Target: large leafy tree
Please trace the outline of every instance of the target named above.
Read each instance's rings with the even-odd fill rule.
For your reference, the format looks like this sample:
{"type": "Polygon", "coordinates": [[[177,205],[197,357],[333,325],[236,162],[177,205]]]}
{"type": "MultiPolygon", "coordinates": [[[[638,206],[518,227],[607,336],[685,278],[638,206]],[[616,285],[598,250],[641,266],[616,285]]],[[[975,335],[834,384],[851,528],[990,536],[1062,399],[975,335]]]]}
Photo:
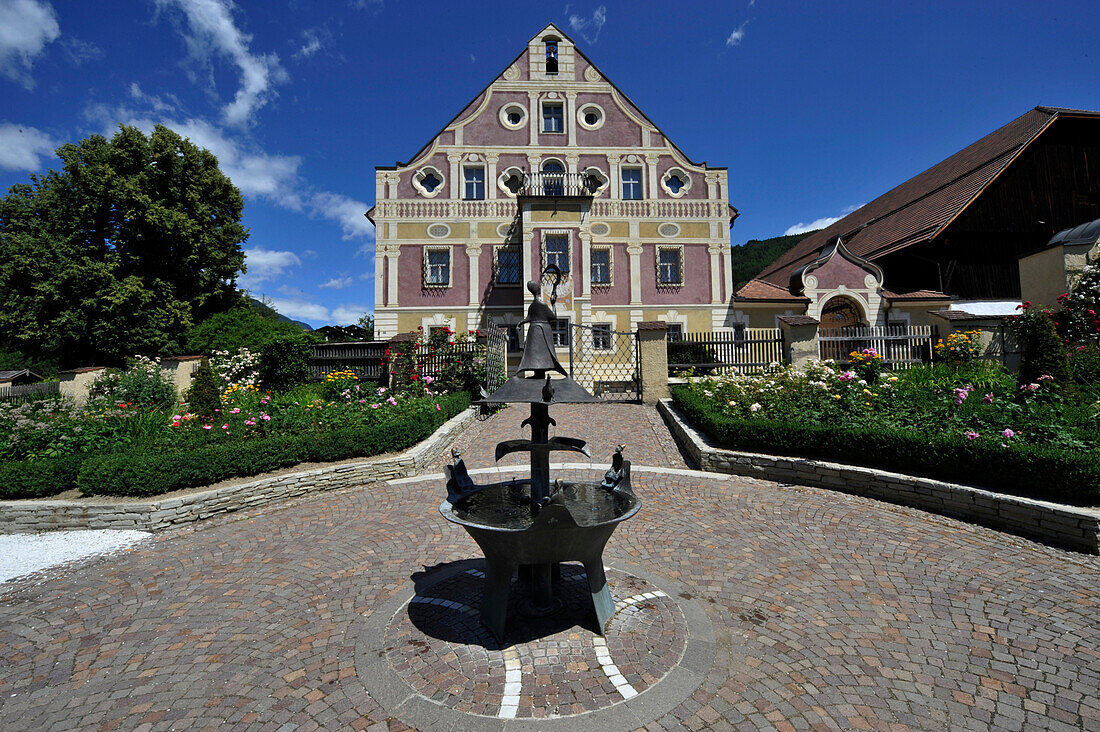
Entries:
{"type": "Polygon", "coordinates": [[[62,169],[31,176],[31,183],[15,185],[0,202],[0,346],[38,358],[54,358],[64,365],[111,364],[132,353],[170,354],[182,351],[185,335],[194,323],[236,302],[236,278],[244,269],[243,245],[249,232],[239,223],[244,202],[239,191],[219,169],[215,156],[159,124],[148,137],[136,128],[122,126],[110,140],[97,135],[57,149],[62,169]]]}

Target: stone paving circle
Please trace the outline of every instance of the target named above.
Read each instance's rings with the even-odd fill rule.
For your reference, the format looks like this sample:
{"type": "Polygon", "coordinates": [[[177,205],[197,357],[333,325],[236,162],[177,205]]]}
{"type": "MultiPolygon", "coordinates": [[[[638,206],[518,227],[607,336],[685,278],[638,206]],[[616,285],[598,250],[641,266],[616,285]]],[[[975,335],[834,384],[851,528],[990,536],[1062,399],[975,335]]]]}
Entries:
{"type": "MultiPolygon", "coordinates": [[[[521,622],[510,645],[499,649],[487,641],[472,617],[482,553],[465,532],[438,515],[443,480],[429,475],[308,495],[161,531],[124,552],[0,584],[0,730],[255,730],[264,732],[547,729],[612,730],[1029,730],[1100,731],[1100,557],[1077,554],[922,511],[816,488],[689,470],[651,406],[573,406],[553,414],[566,434],[590,441],[593,463],[551,469],[566,480],[600,479],[616,442],[625,442],[642,511],[615,531],[604,554],[615,599],[623,604],[602,647],[586,617],[562,620],[544,639],[525,638],[521,622]],[[564,715],[551,720],[534,716],[540,708],[564,715]],[[646,592],[666,595],[625,603],[646,592]]],[[[509,409],[469,428],[458,440],[470,469],[492,467],[492,445],[517,433],[522,413],[509,409]]]]}

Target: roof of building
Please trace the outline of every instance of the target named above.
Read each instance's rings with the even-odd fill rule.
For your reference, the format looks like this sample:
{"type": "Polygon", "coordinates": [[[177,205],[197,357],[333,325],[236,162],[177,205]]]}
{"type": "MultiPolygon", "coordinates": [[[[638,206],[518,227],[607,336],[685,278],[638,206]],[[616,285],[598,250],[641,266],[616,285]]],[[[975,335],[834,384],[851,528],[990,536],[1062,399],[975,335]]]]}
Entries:
{"type": "Polygon", "coordinates": [[[806,296],[795,296],[787,289],[759,279],[752,279],[735,293],[735,299],[804,302],[810,302],[806,296]]]}
{"type": "Polygon", "coordinates": [[[785,288],[793,272],[815,259],[826,243],[839,235],[852,253],[872,260],[915,244],[930,240],[942,231],[1026,148],[1059,116],[1077,116],[1100,117],[1100,112],[1039,106],[877,198],[831,225],[809,236],[776,260],[758,275],[759,279],[785,288]]]}
{"type": "Polygon", "coordinates": [[[22,369],[20,370],[6,370],[0,371],[0,382],[5,382],[12,381],[18,378],[26,376],[41,380],[43,377],[27,369],[22,369]]]}
{"type": "Polygon", "coordinates": [[[942,309],[940,310],[929,311],[929,314],[936,316],[948,321],[965,321],[984,320],[999,319],[1005,317],[1001,315],[985,315],[970,313],[965,311],[957,310],[942,309]]]}
{"type": "Polygon", "coordinates": [[[884,289],[881,294],[887,299],[893,301],[913,301],[936,300],[949,300],[953,298],[949,295],[938,291],[926,290],[919,290],[903,293],[897,293],[884,289]]]}
{"type": "Polygon", "coordinates": [[[1061,245],[1093,244],[1100,241],[1100,218],[1096,220],[1063,230],[1054,235],[1048,243],[1048,247],[1061,245]]]}

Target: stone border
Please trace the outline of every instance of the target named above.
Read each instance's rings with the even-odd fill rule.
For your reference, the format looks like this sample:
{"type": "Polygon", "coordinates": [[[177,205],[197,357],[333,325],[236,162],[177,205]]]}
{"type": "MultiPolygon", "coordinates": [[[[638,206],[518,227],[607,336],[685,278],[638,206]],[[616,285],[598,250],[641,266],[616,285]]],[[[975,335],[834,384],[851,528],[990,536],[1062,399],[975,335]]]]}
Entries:
{"type": "Polygon", "coordinates": [[[0,534],[79,529],[119,529],[156,531],[259,505],[312,493],[359,485],[366,485],[411,475],[433,463],[463,430],[476,418],[476,407],[469,407],[445,423],[428,438],[397,456],[339,462],[323,468],[258,479],[235,485],[198,492],[174,498],[152,497],[148,501],[115,503],[90,503],[79,500],[22,500],[0,501],[0,534]]]}
{"type": "Polygon", "coordinates": [[[670,399],[658,402],[658,409],[676,439],[702,470],[787,482],[836,490],[904,505],[982,525],[1049,544],[1091,554],[1100,554],[1100,509],[1071,506],[993,492],[975,487],[869,468],[812,459],[728,450],[712,444],[708,437],[690,425],[670,399]]]}
{"type": "MultiPolygon", "coordinates": [[[[531,719],[502,719],[463,713],[436,703],[419,695],[393,672],[384,652],[385,631],[391,621],[416,594],[417,589],[411,581],[398,594],[374,609],[359,626],[349,631],[355,635],[355,662],[357,675],[372,697],[391,715],[418,730],[476,729],[485,731],[514,730],[561,730],[596,729],[606,732],[635,730],[665,715],[689,697],[701,685],[714,664],[718,647],[714,629],[704,610],[689,599],[688,587],[675,580],[649,572],[627,562],[613,561],[607,567],[638,577],[667,594],[683,614],[688,634],[685,650],[679,662],[656,684],[634,697],[591,712],[564,717],[531,719]]],[[[422,591],[471,567],[481,566],[481,561],[466,559],[443,567],[421,582],[422,591]]]]}

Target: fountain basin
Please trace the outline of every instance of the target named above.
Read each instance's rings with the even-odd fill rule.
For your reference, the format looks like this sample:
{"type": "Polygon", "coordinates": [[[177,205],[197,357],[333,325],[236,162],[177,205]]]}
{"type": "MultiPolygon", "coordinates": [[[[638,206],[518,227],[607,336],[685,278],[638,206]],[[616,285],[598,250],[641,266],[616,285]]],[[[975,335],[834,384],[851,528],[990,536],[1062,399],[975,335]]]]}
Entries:
{"type": "Polygon", "coordinates": [[[503,637],[508,600],[513,575],[520,566],[531,565],[536,607],[541,603],[548,606],[552,603],[549,586],[552,567],[561,562],[576,561],[584,565],[601,633],[615,609],[607,586],[602,557],[604,547],[619,523],[633,516],[640,509],[640,501],[632,492],[589,482],[563,482],[545,506],[538,507],[531,501],[531,481],[510,481],[487,486],[452,503],[444,501],[439,509],[444,518],[463,527],[480,547],[486,559],[486,586],[481,609],[481,620],[500,641],[503,637]]]}

